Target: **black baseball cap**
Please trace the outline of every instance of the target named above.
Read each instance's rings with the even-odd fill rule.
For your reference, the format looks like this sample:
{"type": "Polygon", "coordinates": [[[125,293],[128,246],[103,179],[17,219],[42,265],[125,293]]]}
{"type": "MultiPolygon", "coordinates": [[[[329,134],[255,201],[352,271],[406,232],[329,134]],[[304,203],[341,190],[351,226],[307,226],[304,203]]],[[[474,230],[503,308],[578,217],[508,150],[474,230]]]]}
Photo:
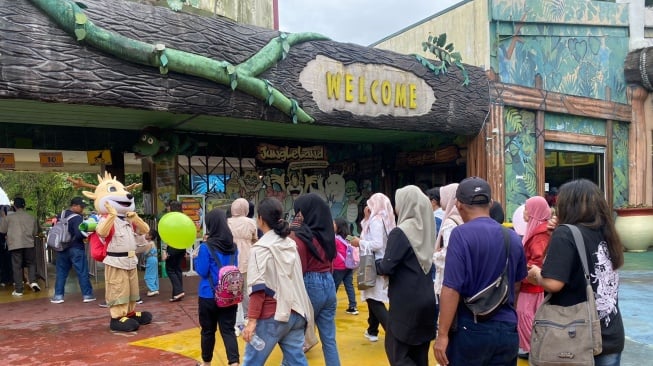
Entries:
{"type": "Polygon", "coordinates": [[[13,203],[14,207],[19,208],[25,208],[26,203],[23,197],[15,197],[13,203]]]}
{"type": "Polygon", "coordinates": [[[81,197],[75,197],[71,200],[70,204],[71,206],[76,205],[80,205],[81,207],[85,207],[89,204],[81,197]]]}
{"type": "Polygon", "coordinates": [[[469,177],[460,182],[456,192],[456,199],[460,202],[467,205],[484,204],[490,203],[491,199],[491,189],[488,183],[484,179],[477,177],[469,177]]]}

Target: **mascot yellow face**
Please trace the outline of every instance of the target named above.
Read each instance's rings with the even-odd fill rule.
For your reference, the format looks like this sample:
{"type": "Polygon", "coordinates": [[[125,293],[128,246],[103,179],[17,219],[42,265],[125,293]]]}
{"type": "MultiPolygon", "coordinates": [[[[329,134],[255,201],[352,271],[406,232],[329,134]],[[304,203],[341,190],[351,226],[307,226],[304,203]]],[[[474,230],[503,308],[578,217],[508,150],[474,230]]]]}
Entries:
{"type": "Polygon", "coordinates": [[[98,213],[103,214],[108,214],[106,204],[111,205],[116,211],[121,216],[127,213],[135,211],[135,205],[134,196],[129,192],[142,184],[138,183],[132,184],[126,187],[107,172],[106,171],[104,177],[98,175],[98,185],[92,185],[79,180],[69,179],[78,185],[96,189],[92,192],[88,191],[81,192],[84,196],[94,201],[94,206],[98,213]]]}

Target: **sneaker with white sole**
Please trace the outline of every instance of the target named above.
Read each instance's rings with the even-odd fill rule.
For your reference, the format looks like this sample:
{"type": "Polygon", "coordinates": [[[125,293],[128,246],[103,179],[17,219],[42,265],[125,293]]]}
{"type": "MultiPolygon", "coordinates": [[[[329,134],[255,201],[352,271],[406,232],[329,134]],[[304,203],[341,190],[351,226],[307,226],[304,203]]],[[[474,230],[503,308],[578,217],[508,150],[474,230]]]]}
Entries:
{"type": "Polygon", "coordinates": [[[103,308],[107,308],[109,307],[106,301],[107,300],[100,302],[98,305],[98,306],[103,308]]]}
{"type": "Polygon", "coordinates": [[[52,303],[56,304],[60,304],[64,302],[64,300],[63,296],[56,296],[56,295],[49,301],[52,303]]]}
{"type": "Polygon", "coordinates": [[[92,295],[85,295],[87,296],[83,296],[83,302],[85,303],[87,303],[91,302],[96,301],[96,297],[92,295]]]}
{"type": "Polygon", "coordinates": [[[18,292],[14,290],[12,293],[12,296],[20,297],[24,295],[23,294],[22,292],[18,292]]]}
{"type": "Polygon", "coordinates": [[[40,286],[35,282],[33,282],[29,284],[29,285],[34,292],[40,292],[41,290],[40,286]]]}
{"type": "Polygon", "coordinates": [[[356,307],[351,307],[345,310],[346,313],[352,315],[358,315],[359,313],[356,307]]]}
{"type": "Polygon", "coordinates": [[[371,342],[377,342],[378,340],[378,335],[371,335],[366,331],[365,330],[364,336],[371,342]]]}

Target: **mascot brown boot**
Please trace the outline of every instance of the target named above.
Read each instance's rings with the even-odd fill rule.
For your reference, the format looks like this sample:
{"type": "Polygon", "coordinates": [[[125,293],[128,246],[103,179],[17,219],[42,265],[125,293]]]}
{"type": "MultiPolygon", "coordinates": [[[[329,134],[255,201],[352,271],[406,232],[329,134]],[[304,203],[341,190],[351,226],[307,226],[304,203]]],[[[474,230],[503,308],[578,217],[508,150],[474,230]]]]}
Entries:
{"type": "Polygon", "coordinates": [[[125,316],[120,318],[112,318],[110,322],[110,329],[114,331],[126,332],[130,332],[138,330],[139,326],[139,322],[136,320],[125,316]]]}
{"type": "Polygon", "coordinates": [[[142,311],[144,312],[132,312],[128,314],[127,313],[127,317],[138,322],[139,325],[145,325],[151,323],[153,317],[151,313],[146,311],[142,311]]]}

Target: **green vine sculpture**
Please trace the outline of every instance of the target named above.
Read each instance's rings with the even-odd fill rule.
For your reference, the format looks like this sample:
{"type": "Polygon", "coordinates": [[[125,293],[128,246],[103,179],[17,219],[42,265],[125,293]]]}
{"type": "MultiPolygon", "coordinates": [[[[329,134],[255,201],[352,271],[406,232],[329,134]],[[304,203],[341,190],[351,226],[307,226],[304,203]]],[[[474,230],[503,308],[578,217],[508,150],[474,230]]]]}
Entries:
{"type": "Polygon", "coordinates": [[[447,73],[447,68],[453,64],[461,70],[464,79],[462,85],[466,87],[469,83],[469,76],[462,62],[462,57],[459,52],[455,52],[453,43],[446,44],[446,33],[443,33],[436,37],[429,35],[429,36],[426,42],[422,42],[423,50],[426,51],[431,51],[441,63],[439,66],[435,65],[419,55],[415,55],[416,59],[425,67],[432,71],[436,75],[447,73]]]}
{"type": "Polygon", "coordinates": [[[262,100],[291,117],[294,124],[299,122],[312,123],[314,119],[300,108],[296,100],[287,97],[267,81],[256,77],[287,56],[291,46],[308,41],[329,40],[326,36],[315,33],[280,34],[250,58],[235,66],[225,61],[220,61],[199,55],[166,47],[164,44],[151,44],[126,37],[115,32],[104,29],[93,24],[82,11],[87,7],[82,3],[66,0],[30,0],[61,27],[66,32],[75,36],[79,42],[84,42],[107,53],[127,61],[158,68],[161,74],[167,74],[169,71],[198,77],[224,85],[230,86],[232,90],[238,90],[262,100]]]}

